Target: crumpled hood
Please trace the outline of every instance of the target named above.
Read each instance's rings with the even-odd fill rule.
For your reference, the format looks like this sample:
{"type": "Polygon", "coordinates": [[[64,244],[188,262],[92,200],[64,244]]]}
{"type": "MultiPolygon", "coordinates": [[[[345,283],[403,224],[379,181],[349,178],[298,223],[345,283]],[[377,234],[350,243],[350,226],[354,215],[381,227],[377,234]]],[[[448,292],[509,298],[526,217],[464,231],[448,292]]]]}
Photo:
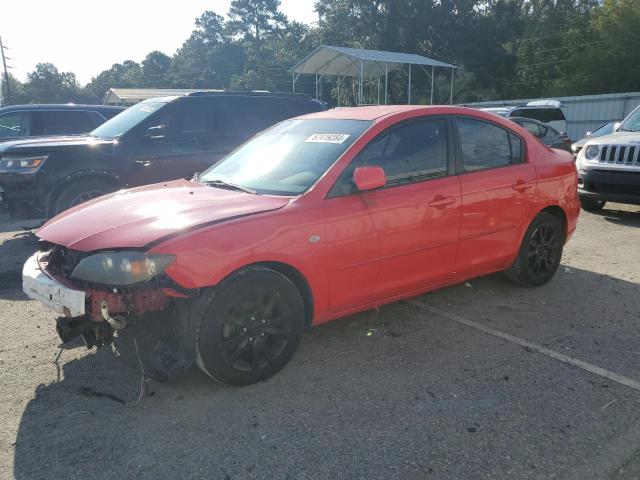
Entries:
{"type": "Polygon", "coordinates": [[[290,198],[254,195],[238,191],[220,189],[184,180],[177,180],[171,182],[124,190],[99,198],[73,208],[52,219],[37,231],[37,236],[46,241],[84,252],[107,249],[130,248],[142,248],[155,241],[196,227],[281,208],[288,204],[290,198]]]}
{"type": "Polygon", "coordinates": [[[616,132],[598,137],[588,139],[586,143],[590,145],[636,145],[636,146],[640,145],[640,132],[626,132],[616,132]]]}

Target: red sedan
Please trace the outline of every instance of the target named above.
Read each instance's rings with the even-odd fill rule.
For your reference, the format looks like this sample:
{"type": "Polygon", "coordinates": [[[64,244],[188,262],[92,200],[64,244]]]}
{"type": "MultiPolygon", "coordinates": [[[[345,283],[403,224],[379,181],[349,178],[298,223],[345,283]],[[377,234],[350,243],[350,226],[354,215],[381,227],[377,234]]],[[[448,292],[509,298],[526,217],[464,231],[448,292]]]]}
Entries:
{"type": "Polygon", "coordinates": [[[558,268],[564,245],[575,231],[579,208],[576,171],[571,154],[550,149],[513,122],[473,109],[450,107],[389,106],[337,109],[287,120],[257,136],[192,181],[181,180],[118,192],[75,207],[50,221],[38,231],[42,250],[27,261],[23,274],[24,292],[60,313],[57,329],[64,342],[82,334],[88,346],[109,343],[114,331],[151,312],[172,308],[180,351],[187,364],[195,362],[211,377],[226,384],[244,385],[275,374],[291,359],[305,328],[492,272],[502,271],[518,285],[537,286],[549,281],[558,268]]]}

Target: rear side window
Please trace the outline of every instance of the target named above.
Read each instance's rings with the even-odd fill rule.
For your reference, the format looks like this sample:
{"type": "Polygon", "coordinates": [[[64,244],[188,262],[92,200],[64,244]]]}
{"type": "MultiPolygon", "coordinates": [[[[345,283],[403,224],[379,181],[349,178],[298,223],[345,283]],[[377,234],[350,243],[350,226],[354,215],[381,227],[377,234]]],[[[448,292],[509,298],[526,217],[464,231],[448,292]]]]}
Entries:
{"type": "Polygon", "coordinates": [[[562,111],[558,108],[527,108],[525,109],[516,109],[511,112],[511,116],[517,116],[521,117],[530,118],[546,123],[553,121],[561,121],[566,120],[562,111]]]}
{"type": "Polygon", "coordinates": [[[518,122],[521,126],[527,130],[535,136],[539,138],[546,136],[548,129],[536,123],[524,121],[518,122]]]}
{"type": "Polygon", "coordinates": [[[32,135],[31,116],[30,112],[12,112],[0,116],[0,138],[12,138],[32,135]]]}
{"type": "Polygon", "coordinates": [[[54,135],[77,134],[85,133],[91,131],[95,126],[85,111],[40,111],[35,113],[34,121],[37,126],[37,130],[43,135],[54,135]]]}
{"type": "Polygon", "coordinates": [[[522,142],[520,138],[503,128],[488,122],[465,118],[456,118],[459,135],[463,170],[467,172],[500,167],[522,162],[522,142]]]}

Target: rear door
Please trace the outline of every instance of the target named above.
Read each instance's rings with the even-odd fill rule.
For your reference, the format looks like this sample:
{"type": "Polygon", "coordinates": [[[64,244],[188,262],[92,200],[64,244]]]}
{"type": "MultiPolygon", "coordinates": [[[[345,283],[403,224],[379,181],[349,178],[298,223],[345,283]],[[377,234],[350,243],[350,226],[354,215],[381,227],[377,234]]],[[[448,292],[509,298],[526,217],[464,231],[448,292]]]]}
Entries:
{"type": "Polygon", "coordinates": [[[331,306],[336,310],[387,298],[446,283],[450,280],[454,269],[460,217],[460,187],[458,178],[453,173],[452,144],[448,135],[450,127],[446,118],[425,117],[408,121],[387,130],[373,139],[342,174],[325,203],[325,213],[330,251],[327,259],[330,273],[331,306]],[[364,193],[354,191],[351,180],[356,166],[381,166],[385,171],[387,182],[385,188],[364,193]]]}
{"type": "Polygon", "coordinates": [[[460,241],[457,259],[457,271],[460,276],[467,277],[485,273],[489,270],[504,268],[505,264],[519,247],[522,228],[535,204],[536,177],[535,168],[526,161],[524,140],[506,128],[490,122],[466,117],[456,117],[458,154],[457,167],[461,184],[462,202],[460,241]]]}

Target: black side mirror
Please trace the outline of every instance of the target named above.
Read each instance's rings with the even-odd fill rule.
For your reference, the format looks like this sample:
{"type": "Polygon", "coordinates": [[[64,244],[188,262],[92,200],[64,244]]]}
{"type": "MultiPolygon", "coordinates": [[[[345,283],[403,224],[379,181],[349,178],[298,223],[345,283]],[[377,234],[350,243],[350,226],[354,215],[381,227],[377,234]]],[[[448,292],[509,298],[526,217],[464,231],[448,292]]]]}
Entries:
{"type": "Polygon", "coordinates": [[[167,132],[167,125],[159,125],[153,126],[148,128],[143,136],[147,140],[153,140],[162,139],[166,138],[167,132]]]}

